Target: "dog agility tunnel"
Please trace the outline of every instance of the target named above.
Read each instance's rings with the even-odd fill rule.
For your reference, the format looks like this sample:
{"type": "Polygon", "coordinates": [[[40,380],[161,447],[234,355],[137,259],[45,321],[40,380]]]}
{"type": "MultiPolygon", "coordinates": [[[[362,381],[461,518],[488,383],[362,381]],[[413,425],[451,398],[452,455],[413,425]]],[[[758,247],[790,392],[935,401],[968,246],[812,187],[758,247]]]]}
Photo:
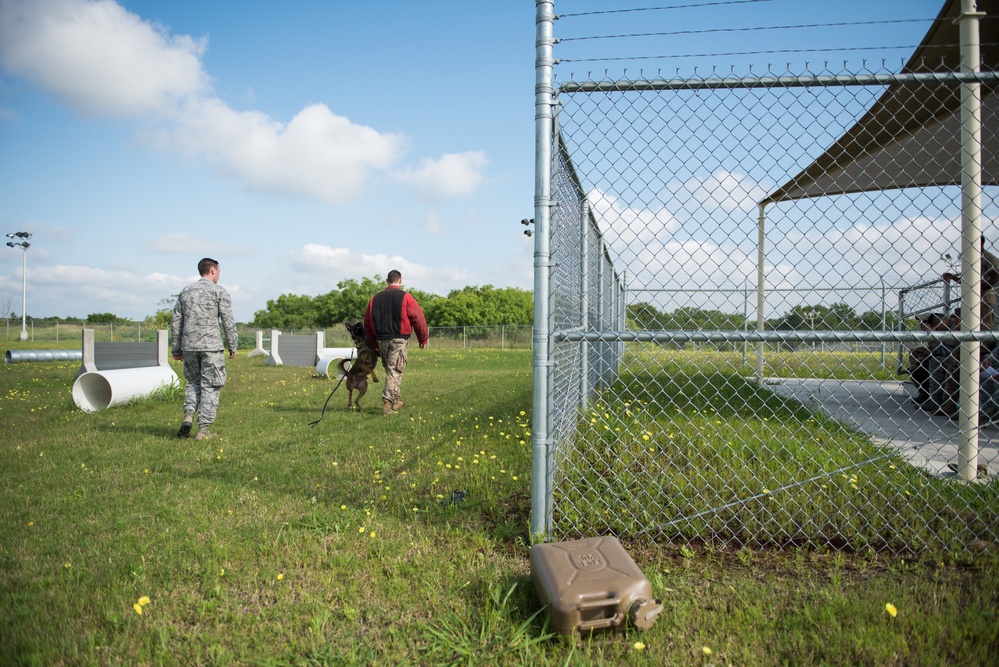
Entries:
{"type": "Polygon", "coordinates": [[[316,365],[316,371],[318,375],[330,377],[331,371],[341,374],[338,368],[339,363],[343,360],[353,361],[357,356],[357,349],[352,347],[350,348],[323,348],[319,359],[316,365]]]}
{"type": "Polygon", "coordinates": [[[147,396],[159,388],[179,383],[179,379],[169,365],[168,334],[167,330],[157,330],[157,342],[106,342],[96,343],[94,330],[83,329],[82,363],[72,388],[72,396],[75,404],[84,412],[95,412],[111,406],[147,396]]]}
{"type": "Polygon", "coordinates": [[[145,367],[86,372],[77,377],[72,389],[73,402],[84,412],[95,412],[137,398],[145,397],[160,387],[169,386],[180,381],[170,367],[158,366],[145,367]]]}
{"type": "Polygon", "coordinates": [[[78,361],[82,359],[82,350],[7,350],[5,356],[5,362],[9,364],[14,363],[52,361],[73,360],[78,361]]]}

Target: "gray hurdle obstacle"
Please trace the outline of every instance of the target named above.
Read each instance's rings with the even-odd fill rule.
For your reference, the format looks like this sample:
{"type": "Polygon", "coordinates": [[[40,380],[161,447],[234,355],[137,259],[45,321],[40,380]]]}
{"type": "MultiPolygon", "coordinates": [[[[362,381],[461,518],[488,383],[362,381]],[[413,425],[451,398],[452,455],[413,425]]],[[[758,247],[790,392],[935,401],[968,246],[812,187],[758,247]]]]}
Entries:
{"type": "Polygon", "coordinates": [[[270,352],[264,365],[283,365],[305,367],[315,367],[317,374],[329,377],[334,369],[339,376],[339,363],[343,360],[353,361],[358,354],[355,347],[325,348],[325,332],[320,331],[310,335],[284,334],[278,330],[271,330],[270,343],[270,352]]]}

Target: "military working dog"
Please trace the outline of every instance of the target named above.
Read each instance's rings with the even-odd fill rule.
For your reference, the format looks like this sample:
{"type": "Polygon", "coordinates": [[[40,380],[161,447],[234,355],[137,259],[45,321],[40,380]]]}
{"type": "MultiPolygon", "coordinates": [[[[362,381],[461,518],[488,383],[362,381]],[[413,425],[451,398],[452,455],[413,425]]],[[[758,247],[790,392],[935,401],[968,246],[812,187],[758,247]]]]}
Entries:
{"type": "Polygon", "coordinates": [[[347,409],[361,410],[360,400],[366,392],[368,387],[367,375],[371,375],[372,382],[379,382],[375,372],[378,356],[378,352],[371,348],[364,333],[363,323],[344,324],[350,334],[357,350],[357,357],[352,361],[344,359],[339,362],[339,369],[346,378],[346,387],[348,391],[347,409]],[[353,399],[353,393],[356,389],[358,398],[353,399]]]}

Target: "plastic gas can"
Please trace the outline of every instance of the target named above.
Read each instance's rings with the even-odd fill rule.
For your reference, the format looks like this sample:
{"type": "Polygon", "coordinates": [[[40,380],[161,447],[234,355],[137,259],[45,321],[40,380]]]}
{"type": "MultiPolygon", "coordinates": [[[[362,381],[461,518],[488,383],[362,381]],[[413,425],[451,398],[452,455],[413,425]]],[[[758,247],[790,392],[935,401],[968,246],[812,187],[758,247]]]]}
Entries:
{"type": "Polygon", "coordinates": [[[662,610],[662,601],[653,597],[650,583],[615,537],[608,536],[556,543],[538,544],[532,547],[530,553],[531,575],[539,601],[549,609],[551,629],[562,635],[582,634],[609,628],[622,631],[626,620],[634,627],[641,630],[649,629],[662,610]]]}

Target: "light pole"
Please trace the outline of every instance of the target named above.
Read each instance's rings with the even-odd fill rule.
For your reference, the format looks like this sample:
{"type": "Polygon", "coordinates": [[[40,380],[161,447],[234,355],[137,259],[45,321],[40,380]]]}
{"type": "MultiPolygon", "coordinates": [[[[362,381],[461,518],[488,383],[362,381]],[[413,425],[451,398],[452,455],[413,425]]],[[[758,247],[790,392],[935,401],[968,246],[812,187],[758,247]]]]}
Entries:
{"type": "MultiPolygon", "coordinates": [[[[808,319],[810,322],[813,335],[815,331],[815,320],[818,314],[814,308],[810,307],[803,312],[803,317],[808,319]]],[[[815,341],[813,340],[811,344],[812,350],[816,349],[815,348],[815,341]]]]}
{"type": "Polygon", "coordinates": [[[26,327],[26,251],[30,246],[26,239],[31,238],[32,234],[25,232],[18,232],[14,233],[8,233],[6,236],[11,239],[17,238],[22,240],[18,242],[12,241],[7,242],[7,246],[12,248],[21,247],[23,256],[22,261],[22,329],[19,338],[20,341],[26,341],[28,337],[26,327]]]}

